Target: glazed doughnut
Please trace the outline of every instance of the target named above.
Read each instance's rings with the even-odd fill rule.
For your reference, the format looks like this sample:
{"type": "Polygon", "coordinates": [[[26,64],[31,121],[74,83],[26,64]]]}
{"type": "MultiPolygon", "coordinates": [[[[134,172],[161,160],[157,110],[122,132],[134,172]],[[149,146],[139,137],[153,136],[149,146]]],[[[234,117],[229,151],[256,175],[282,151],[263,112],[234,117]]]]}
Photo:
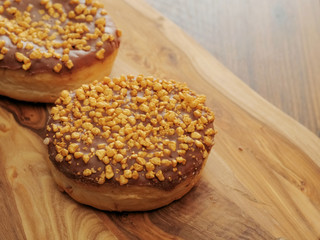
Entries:
{"type": "Polygon", "coordinates": [[[63,91],[52,108],[47,127],[47,135],[44,142],[48,146],[49,158],[48,162],[53,176],[57,184],[74,199],[79,202],[99,209],[113,211],[139,211],[155,209],[168,204],[186,194],[198,181],[213,144],[215,132],[213,124],[215,115],[205,105],[206,96],[197,95],[184,84],[171,80],[162,80],[140,75],[136,77],[129,75],[111,79],[107,76],[103,80],[84,85],[75,91],[63,91]]]}
{"type": "Polygon", "coordinates": [[[0,4],[0,94],[20,100],[39,102],[53,102],[58,98],[61,91],[65,89],[75,89],[84,84],[100,78],[110,73],[119,48],[121,31],[116,29],[115,25],[101,3],[95,0],[4,0],[0,4]]]}

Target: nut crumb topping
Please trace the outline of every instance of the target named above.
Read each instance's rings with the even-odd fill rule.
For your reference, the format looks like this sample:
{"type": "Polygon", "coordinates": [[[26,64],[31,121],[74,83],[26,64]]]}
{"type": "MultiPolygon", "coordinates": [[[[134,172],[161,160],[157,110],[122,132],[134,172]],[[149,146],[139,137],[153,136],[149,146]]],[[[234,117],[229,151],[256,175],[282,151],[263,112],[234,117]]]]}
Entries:
{"type": "MultiPolygon", "coordinates": [[[[77,0],[62,1],[52,0],[41,0],[37,1],[25,0],[8,0],[0,2],[0,63],[6,61],[6,55],[11,50],[16,60],[15,64],[20,63],[20,67],[27,71],[40,62],[45,60],[53,62],[52,71],[58,73],[64,69],[68,70],[73,68],[75,63],[73,60],[86,52],[91,51],[96,59],[103,60],[108,54],[105,49],[107,45],[118,45],[117,40],[121,35],[121,31],[115,29],[111,31],[111,26],[108,19],[110,18],[100,2],[96,0],[91,1],[77,0]]],[[[8,62],[13,63],[13,60],[7,60],[8,62]]]]}
{"type": "Polygon", "coordinates": [[[63,91],[51,111],[51,119],[47,128],[47,137],[44,142],[49,145],[54,144],[56,153],[55,158],[55,164],[62,164],[67,161],[69,166],[74,166],[78,175],[91,179],[99,185],[112,180],[124,185],[136,181],[148,181],[152,184],[176,181],[182,181],[190,171],[196,172],[207,157],[213,144],[215,132],[213,127],[214,115],[205,104],[206,97],[202,95],[197,95],[184,84],[171,80],[162,80],[151,77],[124,75],[118,78],[105,77],[102,81],[95,81],[90,84],[86,84],[73,92],[63,91]]]}

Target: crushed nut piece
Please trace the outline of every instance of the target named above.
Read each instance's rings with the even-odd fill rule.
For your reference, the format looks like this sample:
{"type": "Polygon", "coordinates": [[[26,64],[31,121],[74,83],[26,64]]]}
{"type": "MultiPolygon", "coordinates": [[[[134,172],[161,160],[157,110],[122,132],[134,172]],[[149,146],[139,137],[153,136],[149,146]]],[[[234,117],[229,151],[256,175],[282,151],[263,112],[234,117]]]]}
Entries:
{"type": "Polygon", "coordinates": [[[192,138],[196,139],[200,139],[202,137],[201,134],[200,134],[197,132],[192,132],[191,135],[192,138]]]}
{"type": "Polygon", "coordinates": [[[107,165],[105,168],[106,176],[107,179],[111,179],[114,175],[113,169],[112,169],[111,165],[107,165]]]}
{"type": "Polygon", "coordinates": [[[62,70],[62,66],[59,62],[58,64],[54,66],[54,71],[56,72],[60,72],[61,68],[62,70]]]}
{"type": "Polygon", "coordinates": [[[96,53],[96,57],[100,60],[104,59],[104,57],[105,49],[101,49],[96,53]]]}
{"type": "Polygon", "coordinates": [[[156,176],[159,180],[160,181],[164,181],[165,179],[165,178],[161,170],[159,170],[158,172],[157,170],[156,176]]]}
{"type": "Polygon", "coordinates": [[[93,173],[92,172],[90,169],[86,169],[83,171],[83,175],[85,176],[89,176],[93,173]]]}
{"type": "Polygon", "coordinates": [[[128,183],[128,179],[123,175],[120,175],[119,180],[120,185],[124,185],[128,183]]]}

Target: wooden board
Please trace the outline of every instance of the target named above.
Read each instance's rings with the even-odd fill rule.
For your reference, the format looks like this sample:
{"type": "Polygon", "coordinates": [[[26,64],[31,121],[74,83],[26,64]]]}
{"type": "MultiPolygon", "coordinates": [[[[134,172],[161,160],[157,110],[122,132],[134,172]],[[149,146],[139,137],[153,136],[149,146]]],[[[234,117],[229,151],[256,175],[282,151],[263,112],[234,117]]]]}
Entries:
{"type": "Polygon", "coordinates": [[[183,81],[199,93],[206,94],[208,105],[215,111],[217,134],[215,148],[210,155],[204,174],[199,183],[188,195],[168,206],[154,211],[139,213],[112,213],[100,211],[76,203],[65,194],[59,192],[49,173],[45,160],[47,156],[46,148],[42,143],[47,115],[46,106],[42,104],[29,104],[2,98],[0,104],[0,239],[320,239],[320,140],[315,135],[264,100],[250,89],[177,27],[140,0],[103,0],[109,13],[123,31],[123,41],[112,75],[116,76],[122,73],[140,73],[183,81]]]}

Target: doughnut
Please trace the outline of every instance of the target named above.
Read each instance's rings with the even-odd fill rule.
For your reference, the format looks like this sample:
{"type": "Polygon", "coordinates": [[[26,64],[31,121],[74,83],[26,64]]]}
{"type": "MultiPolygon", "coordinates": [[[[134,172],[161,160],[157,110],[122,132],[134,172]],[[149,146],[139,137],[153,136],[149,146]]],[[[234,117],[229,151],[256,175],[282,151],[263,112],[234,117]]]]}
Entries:
{"type": "Polygon", "coordinates": [[[104,77],[102,80],[83,85],[75,91],[64,90],[51,109],[44,142],[48,147],[48,162],[54,179],[58,186],[75,200],[83,204],[89,205],[99,209],[111,211],[143,211],[155,209],[166,205],[184,196],[198,181],[214,142],[215,131],[214,126],[214,114],[205,104],[206,99],[205,95],[197,95],[184,84],[173,80],[166,80],[142,76],[123,75],[116,78],[104,77]]]}
{"type": "Polygon", "coordinates": [[[110,74],[120,43],[121,31],[117,29],[113,21],[101,3],[95,0],[4,0],[0,4],[0,95],[20,100],[38,102],[54,102],[59,96],[61,91],[75,89],[86,83],[99,79],[110,74]]]}

